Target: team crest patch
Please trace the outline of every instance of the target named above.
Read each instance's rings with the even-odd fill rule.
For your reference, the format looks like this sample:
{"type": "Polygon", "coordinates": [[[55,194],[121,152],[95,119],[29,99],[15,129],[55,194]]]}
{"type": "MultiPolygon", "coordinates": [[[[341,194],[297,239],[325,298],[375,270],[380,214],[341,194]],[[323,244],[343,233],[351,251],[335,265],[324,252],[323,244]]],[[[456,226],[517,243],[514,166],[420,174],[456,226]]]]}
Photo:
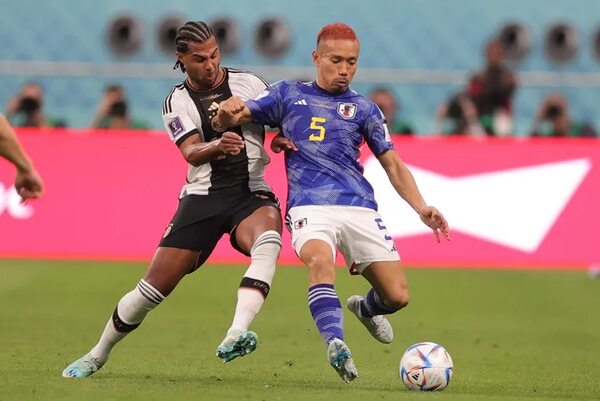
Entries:
{"type": "Polygon", "coordinates": [[[179,117],[175,117],[168,122],[168,127],[170,132],[173,137],[177,137],[176,136],[184,131],[184,127],[182,122],[179,117]]]}
{"type": "Polygon", "coordinates": [[[340,116],[341,116],[345,119],[351,119],[355,116],[357,107],[358,106],[354,103],[338,103],[337,111],[340,116]]]}
{"type": "Polygon", "coordinates": [[[304,219],[300,219],[294,222],[294,228],[297,229],[301,229],[307,225],[307,218],[302,218],[304,219]]]}

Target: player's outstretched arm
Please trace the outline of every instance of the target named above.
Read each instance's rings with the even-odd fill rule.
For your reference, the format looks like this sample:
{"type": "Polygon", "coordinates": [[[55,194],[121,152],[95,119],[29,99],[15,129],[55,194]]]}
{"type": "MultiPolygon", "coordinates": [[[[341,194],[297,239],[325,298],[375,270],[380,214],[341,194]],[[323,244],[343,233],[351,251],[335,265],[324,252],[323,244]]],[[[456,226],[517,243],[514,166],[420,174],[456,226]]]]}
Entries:
{"type": "Polygon", "coordinates": [[[0,113],[0,156],[14,164],[17,169],[15,180],[15,188],[23,200],[36,198],[42,195],[43,191],[43,183],[38,173],[33,166],[31,160],[27,157],[18,140],[14,131],[4,116],[0,113]]]}
{"type": "Polygon", "coordinates": [[[436,241],[440,243],[440,232],[448,240],[450,239],[449,234],[449,227],[447,222],[443,215],[435,207],[427,205],[422,196],[411,172],[402,161],[395,151],[389,150],[380,155],[378,159],[385,170],[392,184],[397,192],[419,215],[422,221],[433,230],[436,241]]]}
{"type": "Polygon", "coordinates": [[[233,96],[220,104],[217,114],[211,122],[213,129],[220,132],[224,131],[226,129],[248,122],[252,122],[252,116],[250,111],[243,100],[238,96],[233,96]]]}

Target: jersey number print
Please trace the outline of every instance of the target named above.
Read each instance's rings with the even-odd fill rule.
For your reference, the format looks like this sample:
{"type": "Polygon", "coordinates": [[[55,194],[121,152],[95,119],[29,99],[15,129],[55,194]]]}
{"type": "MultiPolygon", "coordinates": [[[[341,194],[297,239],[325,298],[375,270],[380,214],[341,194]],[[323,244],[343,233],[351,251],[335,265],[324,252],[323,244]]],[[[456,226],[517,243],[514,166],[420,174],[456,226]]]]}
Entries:
{"type": "Polygon", "coordinates": [[[318,133],[314,133],[309,136],[309,140],[314,141],[323,141],[325,137],[326,130],[324,126],[322,124],[326,123],[326,118],[320,117],[312,117],[311,120],[310,129],[313,129],[318,131],[318,133]]]}

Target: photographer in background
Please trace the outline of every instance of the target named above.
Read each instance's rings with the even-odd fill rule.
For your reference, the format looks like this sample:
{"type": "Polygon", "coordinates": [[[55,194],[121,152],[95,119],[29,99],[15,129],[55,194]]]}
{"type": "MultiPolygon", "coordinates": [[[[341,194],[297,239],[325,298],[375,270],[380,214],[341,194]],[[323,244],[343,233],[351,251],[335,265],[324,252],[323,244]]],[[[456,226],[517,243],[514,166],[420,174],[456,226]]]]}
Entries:
{"type": "Polygon", "coordinates": [[[505,53],[501,42],[493,40],[489,42],[485,49],[486,64],[483,70],[475,73],[469,81],[468,94],[476,106],[480,122],[485,129],[488,135],[497,136],[506,136],[511,134],[512,128],[512,100],[516,87],[516,78],[514,74],[505,63],[505,53]]]}
{"type": "Polygon", "coordinates": [[[11,121],[12,125],[20,127],[64,127],[68,124],[62,119],[52,118],[45,115],[43,108],[44,106],[44,95],[43,88],[39,84],[32,82],[28,82],[23,85],[19,93],[11,98],[8,103],[6,113],[6,117],[11,121]]]}
{"type": "Polygon", "coordinates": [[[466,93],[462,92],[452,96],[449,100],[441,105],[438,109],[432,133],[446,135],[458,135],[481,136],[485,136],[486,132],[480,124],[476,108],[472,101],[466,93]]]}
{"type": "Polygon", "coordinates": [[[597,135],[593,127],[589,124],[576,122],[570,118],[568,104],[564,96],[560,94],[550,94],[544,98],[536,115],[531,134],[532,137],[596,137],[597,135]]]}
{"type": "Polygon", "coordinates": [[[106,88],[100,104],[98,106],[91,128],[112,129],[148,129],[148,125],[141,121],[131,118],[128,111],[128,104],[126,98],[124,89],[119,85],[109,85],[106,88]]]}
{"type": "Polygon", "coordinates": [[[402,119],[397,117],[399,106],[397,99],[392,90],[385,87],[380,87],[374,89],[369,95],[369,97],[380,109],[384,115],[391,134],[406,135],[412,135],[414,131],[410,123],[402,119]]]}

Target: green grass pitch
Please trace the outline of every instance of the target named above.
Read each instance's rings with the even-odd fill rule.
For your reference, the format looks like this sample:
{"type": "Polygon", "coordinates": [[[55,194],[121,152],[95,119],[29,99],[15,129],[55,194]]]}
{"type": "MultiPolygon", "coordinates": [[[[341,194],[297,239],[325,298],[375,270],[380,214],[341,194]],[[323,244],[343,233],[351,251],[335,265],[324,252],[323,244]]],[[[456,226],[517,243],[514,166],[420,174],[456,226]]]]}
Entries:
{"type": "MultiPolygon", "coordinates": [[[[445,270],[407,269],[412,299],[410,306],[391,318],[397,337],[391,345],[378,344],[349,312],[345,313],[346,337],[361,376],[350,384],[343,383],[326,361],[325,347],[313,325],[306,303],[307,277],[303,268],[279,268],[268,302],[252,327],[261,338],[256,352],[225,365],[215,357],[215,350],[231,320],[239,281],[244,270],[243,266],[207,266],[186,278],[172,295],[131,335],[116,347],[108,364],[93,377],[81,381],[61,379],[61,370],[89,349],[96,341],[118,299],[133,287],[146,268],[144,264],[0,260],[0,401],[66,400],[330,400],[579,400],[600,399],[600,280],[589,279],[584,272],[551,271],[445,270]],[[424,339],[444,344],[454,359],[455,373],[448,390],[438,393],[415,393],[405,390],[398,376],[398,363],[405,348],[424,339]]],[[[336,288],[342,300],[355,293],[364,294],[368,288],[365,280],[340,269],[336,288]]]]}

